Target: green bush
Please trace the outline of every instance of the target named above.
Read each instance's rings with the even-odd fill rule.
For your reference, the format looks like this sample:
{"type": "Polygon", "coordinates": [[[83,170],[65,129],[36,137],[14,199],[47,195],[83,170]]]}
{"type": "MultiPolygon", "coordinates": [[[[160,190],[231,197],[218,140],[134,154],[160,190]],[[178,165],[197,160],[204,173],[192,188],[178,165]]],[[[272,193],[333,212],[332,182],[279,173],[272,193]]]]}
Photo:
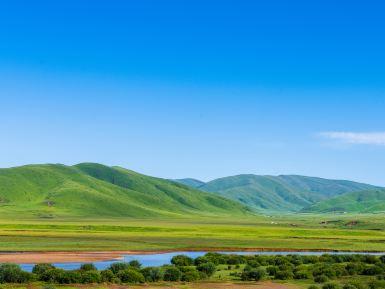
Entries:
{"type": "Polygon", "coordinates": [[[329,281],[329,278],[325,275],[319,275],[314,277],[314,281],[318,283],[323,283],[329,281]]]}
{"type": "Polygon", "coordinates": [[[182,274],[180,270],[176,267],[171,266],[167,266],[164,271],[163,278],[164,281],[180,281],[182,274]]]}
{"type": "Polygon", "coordinates": [[[97,269],[94,264],[90,263],[86,263],[88,264],[83,264],[80,266],[80,270],[83,271],[93,271],[97,270],[97,269]]]}
{"type": "Polygon", "coordinates": [[[278,266],[268,266],[266,269],[267,273],[271,276],[274,276],[275,275],[278,270],[279,272],[279,270],[278,266]]]}
{"type": "Polygon", "coordinates": [[[163,275],[161,270],[157,267],[146,267],[141,270],[141,272],[143,275],[145,279],[145,281],[150,282],[157,282],[163,279],[163,275]]]}
{"type": "Polygon", "coordinates": [[[101,281],[104,282],[110,282],[110,283],[114,282],[115,276],[113,272],[111,270],[107,269],[106,270],[102,270],[100,273],[101,277],[101,281]]]}
{"type": "Polygon", "coordinates": [[[55,268],[52,264],[46,263],[42,263],[34,265],[33,270],[32,268],[32,273],[37,274],[35,275],[40,275],[46,271],[55,268]]]}
{"type": "Polygon", "coordinates": [[[132,269],[126,269],[118,272],[116,275],[123,283],[144,283],[145,281],[144,277],[141,273],[136,270],[132,269]]]}
{"type": "Polygon", "coordinates": [[[176,266],[190,266],[194,264],[194,260],[191,258],[185,255],[179,255],[172,257],[171,262],[173,264],[176,266]]]}
{"type": "Polygon", "coordinates": [[[311,285],[307,288],[310,289],[319,289],[319,287],[315,285],[311,285]]]}
{"type": "Polygon", "coordinates": [[[55,283],[66,284],[68,284],[81,283],[82,281],[81,275],[79,271],[67,271],[61,270],[59,274],[58,274],[56,278],[55,283]]]}
{"type": "Polygon", "coordinates": [[[141,267],[142,266],[140,262],[136,260],[133,260],[129,262],[128,265],[133,268],[139,270],[141,267]]]}
{"type": "Polygon", "coordinates": [[[66,271],[62,269],[61,269],[53,268],[55,269],[51,269],[47,270],[40,275],[39,278],[40,281],[43,281],[51,283],[60,283],[59,281],[60,279],[66,271]]]}
{"type": "Polygon", "coordinates": [[[85,271],[81,272],[81,283],[87,284],[92,283],[100,283],[101,281],[101,275],[99,271],[93,270],[89,270],[91,271],[85,271]]]}
{"type": "Polygon", "coordinates": [[[259,281],[263,279],[266,275],[266,271],[264,269],[260,268],[253,268],[250,270],[244,270],[242,274],[241,275],[241,279],[244,281],[259,281]]]}
{"type": "Polygon", "coordinates": [[[129,263],[123,262],[117,262],[119,263],[114,263],[110,265],[109,269],[115,274],[116,274],[120,271],[125,270],[130,268],[130,267],[129,263]]]}
{"type": "Polygon", "coordinates": [[[192,282],[200,279],[200,277],[199,270],[198,272],[195,268],[187,267],[187,270],[183,270],[181,278],[181,281],[190,282],[192,282]]]}
{"type": "Polygon", "coordinates": [[[303,279],[310,279],[310,273],[308,271],[302,270],[300,271],[296,271],[294,274],[294,279],[298,279],[296,280],[303,279]]]}
{"type": "Polygon", "coordinates": [[[209,276],[211,276],[215,273],[216,269],[216,265],[214,263],[210,262],[206,263],[204,263],[197,266],[197,270],[203,272],[209,276]]]}
{"type": "Polygon", "coordinates": [[[374,280],[370,282],[369,281],[368,287],[371,289],[384,289],[385,287],[385,281],[383,280],[374,280]]]}
{"type": "Polygon", "coordinates": [[[339,289],[340,287],[337,283],[331,282],[327,283],[322,286],[322,289],[339,289]]]}
{"type": "Polygon", "coordinates": [[[274,278],[278,280],[284,280],[293,279],[294,277],[294,276],[293,272],[286,270],[280,270],[275,273],[274,278]]]}
{"type": "Polygon", "coordinates": [[[21,270],[20,266],[15,264],[4,264],[0,265],[0,283],[26,283],[32,281],[34,276],[30,273],[21,270]]]}

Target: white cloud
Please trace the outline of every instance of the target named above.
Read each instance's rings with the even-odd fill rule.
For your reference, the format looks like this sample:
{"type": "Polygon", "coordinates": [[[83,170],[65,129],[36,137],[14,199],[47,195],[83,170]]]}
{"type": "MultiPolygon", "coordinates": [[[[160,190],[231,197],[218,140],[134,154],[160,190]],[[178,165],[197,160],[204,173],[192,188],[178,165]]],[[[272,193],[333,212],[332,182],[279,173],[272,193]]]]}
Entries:
{"type": "Polygon", "coordinates": [[[329,139],[338,141],[349,144],[355,144],[374,145],[385,146],[385,132],[372,132],[368,133],[352,132],[323,132],[319,134],[322,137],[329,139]]]}

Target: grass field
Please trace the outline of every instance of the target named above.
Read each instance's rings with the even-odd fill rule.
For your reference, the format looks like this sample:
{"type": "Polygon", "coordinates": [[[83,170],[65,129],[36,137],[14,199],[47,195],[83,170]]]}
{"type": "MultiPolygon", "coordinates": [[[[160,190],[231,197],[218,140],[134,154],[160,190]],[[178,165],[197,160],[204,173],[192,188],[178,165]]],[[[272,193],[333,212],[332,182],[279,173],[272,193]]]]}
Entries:
{"type": "Polygon", "coordinates": [[[35,219],[29,220],[23,219],[10,221],[6,220],[0,221],[0,251],[59,251],[63,250],[76,251],[125,250],[177,250],[188,249],[192,250],[215,249],[256,249],[329,250],[364,251],[385,251],[385,215],[334,215],[327,217],[323,215],[304,215],[268,216],[243,219],[236,218],[230,219],[219,218],[214,221],[203,218],[171,220],[166,219],[152,220],[113,219],[93,220],[82,219],[42,220],[35,219]]]}

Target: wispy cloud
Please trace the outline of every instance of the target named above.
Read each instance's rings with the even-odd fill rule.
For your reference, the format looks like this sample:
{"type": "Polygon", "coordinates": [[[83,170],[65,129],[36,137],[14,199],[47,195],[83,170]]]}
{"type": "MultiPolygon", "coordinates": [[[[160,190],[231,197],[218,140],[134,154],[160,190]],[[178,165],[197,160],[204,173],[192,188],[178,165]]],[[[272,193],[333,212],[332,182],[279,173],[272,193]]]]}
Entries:
{"type": "Polygon", "coordinates": [[[335,131],[333,132],[323,132],[318,135],[321,136],[321,137],[337,141],[344,143],[351,144],[374,145],[385,146],[385,132],[371,132],[367,133],[359,132],[339,132],[335,131]]]}

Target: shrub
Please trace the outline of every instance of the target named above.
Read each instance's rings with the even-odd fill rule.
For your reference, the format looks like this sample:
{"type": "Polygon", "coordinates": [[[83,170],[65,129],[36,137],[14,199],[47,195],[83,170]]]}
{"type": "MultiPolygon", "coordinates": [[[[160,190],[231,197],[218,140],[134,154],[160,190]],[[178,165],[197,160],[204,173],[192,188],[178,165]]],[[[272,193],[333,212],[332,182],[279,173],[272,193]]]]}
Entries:
{"type": "Polygon", "coordinates": [[[210,262],[206,263],[204,263],[197,266],[197,270],[203,272],[209,276],[212,276],[216,270],[216,265],[214,263],[210,262]]]}
{"type": "Polygon", "coordinates": [[[385,288],[385,281],[381,280],[373,280],[375,281],[371,281],[368,285],[369,288],[372,289],[381,289],[385,288]]]}
{"type": "Polygon", "coordinates": [[[300,271],[296,271],[294,274],[294,279],[310,279],[310,273],[308,271],[302,270],[300,271]]]}
{"type": "Polygon", "coordinates": [[[242,272],[241,279],[244,281],[259,281],[265,277],[266,273],[266,272],[264,269],[260,268],[256,269],[252,268],[251,270],[246,270],[242,272]]]}
{"type": "Polygon", "coordinates": [[[29,282],[33,280],[33,275],[30,273],[21,270],[20,266],[15,264],[3,264],[1,265],[0,266],[0,283],[25,283],[29,282]]]}
{"type": "Polygon", "coordinates": [[[119,263],[114,263],[108,268],[115,274],[117,274],[119,271],[129,269],[130,266],[129,263],[121,262],[117,262],[119,263]]]}
{"type": "Polygon", "coordinates": [[[111,270],[107,269],[106,270],[102,270],[100,273],[101,277],[101,281],[104,282],[113,282],[115,277],[113,272],[111,270]]]}
{"type": "Polygon", "coordinates": [[[319,275],[315,277],[314,276],[314,281],[318,283],[323,283],[328,281],[330,279],[325,275],[319,275]]]}
{"type": "Polygon", "coordinates": [[[97,270],[97,269],[94,264],[90,263],[86,263],[88,264],[83,264],[80,266],[80,270],[85,271],[93,271],[97,270]]]}
{"type": "Polygon", "coordinates": [[[311,285],[307,288],[310,289],[319,289],[319,287],[315,285],[311,285]]]}
{"type": "Polygon", "coordinates": [[[142,266],[140,262],[136,260],[133,260],[129,262],[128,265],[133,268],[139,270],[141,267],[142,266]]]}
{"type": "Polygon", "coordinates": [[[57,276],[55,282],[57,283],[64,284],[68,284],[81,283],[82,281],[81,275],[79,271],[69,271],[61,270],[57,276]]]}
{"type": "Polygon", "coordinates": [[[379,257],[379,260],[383,263],[385,263],[385,255],[383,255],[379,257]]]}
{"type": "Polygon", "coordinates": [[[345,268],[349,275],[358,275],[362,273],[365,268],[365,265],[361,262],[351,262],[347,264],[346,264],[345,268]]]}
{"type": "Polygon", "coordinates": [[[322,286],[322,289],[339,289],[340,287],[337,283],[331,282],[327,283],[322,286]]]}
{"type": "Polygon", "coordinates": [[[185,255],[179,255],[172,257],[171,262],[171,263],[177,266],[189,266],[193,265],[194,261],[193,259],[185,255]]]}
{"type": "Polygon", "coordinates": [[[382,267],[375,265],[373,266],[369,266],[365,268],[364,269],[362,273],[364,275],[372,276],[377,275],[384,273],[384,269],[382,267]]]}
{"type": "Polygon", "coordinates": [[[199,271],[198,271],[194,268],[189,268],[189,269],[182,273],[181,280],[183,281],[190,282],[195,281],[200,279],[200,276],[199,271]]]}
{"type": "Polygon", "coordinates": [[[209,261],[209,259],[208,258],[204,256],[200,256],[200,257],[195,258],[194,263],[194,265],[199,266],[201,264],[210,262],[209,261]]]}
{"type": "Polygon", "coordinates": [[[87,284],[92,283],[100,283],[101,281],[101,276],[99,271],[93,270],[88,270],[90,271],[85,271],[81,273],[81,283],[87,284]]]}
{"type": "Polygon", "coordinates": [[[159,281],[163,279],[163,276],[161,270],[157,267],[146,267],[141,270],[141,272],[143,275],[145,279],[145,281],[150,282],[155,282],[159,281]]]}
{"type": "Polygon", "coordinates": [[[266,269],[267,273],[271,276],[274,276],[279,269],[277,266],[268,266],[266,269]]]}
{"type": "Polygon", "coordinates": [[[179,281],[181,278],[182,273],[181,272],[177,267],[169,266],[167,266],[164,271],[163,280],[166,281],[179,281]]]}
{"type": "Polygon", "coordinates": [[[59,283],[59,281],[62,275],[65,274],[65,270],[61,269],[53,268],[55,269],[51,269],[47,270],[44,272],[39,276],[39,280],[51,283],[59,283]]]}
{"type": "Polygon", "coordinates": [[[133,269],[127,269],[123,270],[120,270],[116,275],[122,282],[127,283],[144,283],[145,281],[144,276],[139,272],[133,269]]]}
{"type": "Polygon", "coordinates": [[[353,286],[355,285],[349,284],[345,284],[343,287],[343,289],[357,289],[357,287],[353,286]]]}
{"type": "Polygon", "coordinates": [[[37,274],[35,275],[40,275],[46,271],[55,268],[52,264],[46,263],[42,263],[34,265],[33,270],[32,268],[32,273],[37,274]]]}

